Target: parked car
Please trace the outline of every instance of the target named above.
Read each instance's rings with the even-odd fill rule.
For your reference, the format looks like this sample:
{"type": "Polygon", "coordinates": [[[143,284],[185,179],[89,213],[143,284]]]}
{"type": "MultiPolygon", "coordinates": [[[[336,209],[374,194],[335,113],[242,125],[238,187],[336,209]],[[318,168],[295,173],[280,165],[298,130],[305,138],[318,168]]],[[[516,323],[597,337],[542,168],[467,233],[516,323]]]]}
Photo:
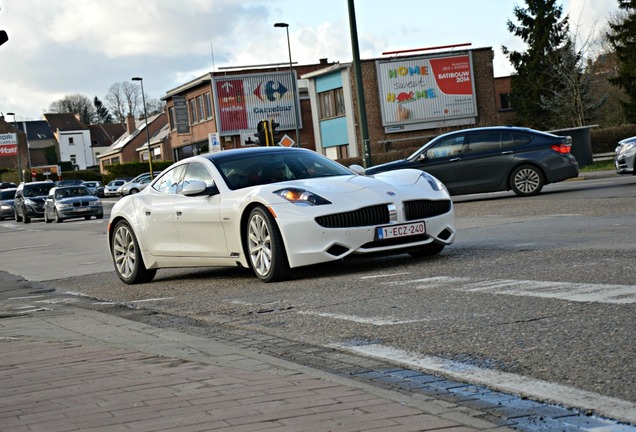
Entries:
{"type": "Polygon", "coordinates": [[[15,183],[11,182],[0,182],[0,189],[17,188],[17,186],[15,183]]]}
{"type": "Polygon", "coordinates": [[[12,219],[15,217],[14,210],[14,199],[17,188],[5,188],[0,190],[0,220],[4,220],[8,218],[12,219]]]}
{"type": "Polygon", "coordinates": [[[108,233],[110,251],[117,274],[124,283],[131,284],[151,281],[160,267],[240,266],[252,269],[257,277],[265,282],[285,279],[290,268],[344,259],[351,254],[408,253],[417,257],[437,254],[454,241],[456,234],[453,203],[444,185],[428,173],[411,169],[379,174],[374,178],[362,176],[330,159],[308,149],[280,147],[252,147],[194,156],[177,162],[167,169],[140,193],[124,197],[113,206],[108,233]]]}
{"type": "Polygon", "coordinates": [[[54,220],[59,223],[67,219],[76,218],[83,218],[87,220],[94,216],[97,219],[102,219],[104,215],[102,203],[100,199],[94,196],[88,188],[84,186],[69,186],[65,187],[53,187],[49,192],[44,205],[44,219],[47,224],[54,220]]]}
{"type": "Polygon", "coordinates": [[[104,196],[107,197],[111,197],[118,196],[118,189],[126,183],[126,180],[120,179],[116,179],[111,181],[105,186],[104,191],[104,196]]]}
{"type": "Polygon", "coordinates": [[[619,174],[636,174],[634,169],[636,157],[636,137],[631,137],[623,140],[619,141],[618,145],[615,150],[615,161],[616,172],[619,174]]]}
{"type": "Polygon", "coordinates": [[[487,127],[461,130],[438,136],[420,148],[408,158],[371,167],[365,171],[368,176],[395,169],[412,168],[423,170],[434,176],[444,183],[451,195],[479,193],[512,190],[519,196],[529,196],[538,194],[545,184],[553,183],[579,176],[579,166],[571,152],[571,138],[547,133],[527,128],[511,127],[487,127]]]}
{"type": "Polygon", "coordinates": [[[55,183],[51,181],[37,181],[39,182],[20,183],[16,190],[14,205],[14,217],[17,222],[30,223],[32,218],[44,218],[44,203],[50,189],[55,187],[55,183]]]}
{"type": "Polygon", "coordinates": [[[103,188],[102,182],[98,181],[83,181],[80,185],[84,186],[89,189],[89,190],[93,195],[97,196],[97,195],[99,188],[103,188]]]}
{"type": "Polygon", "coordinates": [[[61,186],[59,187],[66,186],[79,186],[83,184],[85,182],[82,180],[61,180],[57,182],[56,181],[56,186],[61,186]]]}
{"type": "MultiPolygon", "coordinates": [[[[147,187],[151,181],[150,173],[148,172],[139,175],[127,182],[118,189],[118,196],[125,196],[138,193],[139,192],[147,187]]],[[[161,172],[153,172],[153,178],[159,175],[161,172]]]]}

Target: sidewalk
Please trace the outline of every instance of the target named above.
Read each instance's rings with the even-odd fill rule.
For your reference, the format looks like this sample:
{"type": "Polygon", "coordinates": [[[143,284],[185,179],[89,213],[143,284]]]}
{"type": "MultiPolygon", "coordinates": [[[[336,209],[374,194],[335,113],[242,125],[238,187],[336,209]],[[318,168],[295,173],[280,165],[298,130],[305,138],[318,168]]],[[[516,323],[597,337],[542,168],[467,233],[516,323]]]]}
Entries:
{"type": "Polygon", "coordinates": [[[418,431],[425,430],[455,432],[508,430],[479,419],[479,414],[456,405],[422,395],[407,395],[379,388],[208,339],[154,327],[63,303],[48,305],[45,310],[19,310],[20,299],[14,297],[0,303],[0,432],[42,431],[264,431],[418,431]]]}

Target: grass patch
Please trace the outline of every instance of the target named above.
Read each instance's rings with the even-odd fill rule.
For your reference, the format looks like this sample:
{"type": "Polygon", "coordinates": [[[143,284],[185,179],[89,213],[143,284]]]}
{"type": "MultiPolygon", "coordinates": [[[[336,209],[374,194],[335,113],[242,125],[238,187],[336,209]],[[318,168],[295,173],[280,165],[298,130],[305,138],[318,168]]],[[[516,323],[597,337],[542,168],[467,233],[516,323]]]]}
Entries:
{"type": "Polygon", "coordinates": [[[600,171],[607,170],[615,170],[614,160],[608,160],[606,161],[602,161],[594,162],[591,164],[584,167],[580,168],[580,172],[600,171]]]}

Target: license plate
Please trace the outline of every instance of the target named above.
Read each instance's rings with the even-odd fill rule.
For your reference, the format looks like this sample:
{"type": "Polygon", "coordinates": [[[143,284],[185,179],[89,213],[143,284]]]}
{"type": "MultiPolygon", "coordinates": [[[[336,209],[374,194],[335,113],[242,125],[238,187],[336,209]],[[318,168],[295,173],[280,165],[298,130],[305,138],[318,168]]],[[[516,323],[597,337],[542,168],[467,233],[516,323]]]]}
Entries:
{"type": "Polygon", "coordinates": [[[76,210],[78,212],[85,212],[89,211],[89,208],[83,207],[76,210]]]}
{"type": "Polygon", "coordinates": [[[426,233],[426,228],[424,222],[418,222],[414,223],[396,225],[392,225],[380,227],[376,228],[376,233],[378,240],[390,239],[394,238],[405,237],[415,235],[421,235],[426,233]]]}

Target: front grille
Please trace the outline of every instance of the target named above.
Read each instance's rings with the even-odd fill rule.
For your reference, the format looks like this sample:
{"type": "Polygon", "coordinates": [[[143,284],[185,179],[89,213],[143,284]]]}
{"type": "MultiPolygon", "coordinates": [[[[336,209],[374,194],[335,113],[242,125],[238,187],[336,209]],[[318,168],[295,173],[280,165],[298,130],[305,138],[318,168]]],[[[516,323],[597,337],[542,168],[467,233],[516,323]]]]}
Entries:
{"type": "Polygon", "coordinates": [[[405,219],[409,221],[414,220],[424,219],[441,215],[447,213],[451,210],[451,201],[449,200],[440,201],[420,200],[408,201],[404,202],[405,219]]]}
{"type": "Polygon", "coordinates": [[[388,224],[390,220],[388,205],[385,204],[368,207],[353,211],[317,217],[316,222],[321,226],[327,228],[341,228],[369,226],[388,224]]]}

